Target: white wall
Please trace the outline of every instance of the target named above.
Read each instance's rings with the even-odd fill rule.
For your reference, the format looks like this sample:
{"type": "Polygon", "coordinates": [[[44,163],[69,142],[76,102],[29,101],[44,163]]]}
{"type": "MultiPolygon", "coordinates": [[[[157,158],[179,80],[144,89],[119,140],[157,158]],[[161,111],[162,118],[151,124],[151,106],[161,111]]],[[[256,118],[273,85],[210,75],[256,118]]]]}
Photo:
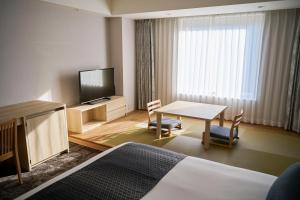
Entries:
{"type": "Polygon", "coordinates": [[[110,43],[111,45],[110,50],[111,60],[111,64],[115,69],[115,74],[116,94],[125,96],[126,99],[127,109],[128,112],[135,110],[136,99],[135,78],[135,33],[134,20],[130,19],[118,18],[110,18],[109,23],[110,21],[110,43]]]}
{"type": "Polygon", "coordinates": [[[123,54],[122,47],[123,49],[122,40],[122,19],[120,18],[109,18],[110,41],[110,63],[113,68],[114,66],[114,71],[115,77],[114,75],[115,80],[116,94],[122,96],[123,94],[123,54]]]}
{"type": "Polygon", "coordinates": [[[136,106],[136,79],[135,74],[136,76],[135,63],[135,24],[134,20],[122,18],[122,30],[123,60],[123,86],[124,90],[123,94],[126,98],[127,104],[127,111],[131,111],[135,110],[136,106]]]}
{"type": "Polygon", "coordinates": [[[110,8],[110,0],[41,0],[53,3],[62,5],[76,8],[90,11],[102,14],[106,16],[110,16],[111,15],[110,8]]]}
{"type": "Polygon", "coordinates": [[[104,68],[110,66],[109,59],[109,44],[107,24],[107,20],[103,17],[92,12],[82,11],[41,1],[31,0],[22,1],[18,0],[1,0],[0,5],[0,106],[11,104],[34,99],[40,99],[58,101],[69,104],[73,104],[79,102],[78,87],[78,70],[87,69],[98,67],[104,68]]]}

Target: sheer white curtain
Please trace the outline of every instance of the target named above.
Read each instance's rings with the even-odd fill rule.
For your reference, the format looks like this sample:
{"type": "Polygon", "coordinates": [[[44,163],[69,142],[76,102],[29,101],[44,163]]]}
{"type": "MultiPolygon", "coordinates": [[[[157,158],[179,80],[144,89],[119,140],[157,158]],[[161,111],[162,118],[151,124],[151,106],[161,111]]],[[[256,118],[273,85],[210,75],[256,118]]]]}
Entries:
{"type": "Polygon", "coordinates": [[[225,119],[231,119],[243,108],[245,112],[244,121],[246,122],[276,126],[283,126],[284,120],[290,65],[290,57],[295,29],[296,10],[283,10],[279,11],[208,16],[156,20],[155,44],[159,46],[155,48],[156,59],[155,66],[158,73],[157,79],[158,98],[164,99],[163,104],[176,100],[181,100],[226,105],[230,107],[225,113],[225,119]]]}
{"type": "Polygon", "coordinates": [[[256,104],[257,99],[258,79],[261,57],[262,41],[265,18],[265,13],[247,13],[245,14],[223,15],[195,17],[191,18],[183,18],[179,19],[178,56],[178,76],[177,99],[199,102],[228,105],[229,107],[225,116],[226,119],[232,119],[242,108],[246,111],[244,121],[250,121],[254,123],[250,118],[249,111],[245,108],[254,108],[250,105],[256,104]]]}
{"type": "Polygon", "coordinates": [[[177,54],[178,46],[177,48],[178,40],[178,20],[175,18],[169,18],[167,19],[157,19],[155,22],[155,34],[154,38],[155,42],[155,49],[154,47],[155,54],[156,88],[158,98],[161,99],[162,105],[176,100],[177,90],[177,54]]]}
{"type": "Polygon", "coordinates": [[[177,93],[179,98],[188,98],[188,99],[209,97],[248,100],[256,100],[258,76],[264,21],[264,14],[260,13],[252,14],[226,15],[207,16],[179,19],[178,54],[178,78],[177,93]]]}

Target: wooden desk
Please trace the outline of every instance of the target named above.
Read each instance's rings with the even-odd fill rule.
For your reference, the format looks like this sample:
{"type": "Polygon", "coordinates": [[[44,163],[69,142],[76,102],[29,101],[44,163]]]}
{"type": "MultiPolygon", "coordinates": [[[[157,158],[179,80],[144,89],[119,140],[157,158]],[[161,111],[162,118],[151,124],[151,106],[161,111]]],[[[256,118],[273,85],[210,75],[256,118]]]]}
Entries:
{"type": "Polygon", "coordinates": [[[188,117],[205,120],[205,138],[204,143],[205,149],[209,149],[210,137],[210,127],[211,121],[220,115],[220,126],[223,126],[224,116],[224,112],[227,107],[227,106],[208,104],[198,103],[183,101],[176,101],[172,103],[155,110],[155,112],[157,116],[157,131],[156,135],[159,140],[161,137],[161,122],[162,114],[168,114],[172,115],[188,117]]]}
{"type": "Polygon", "coordinates": [[[21,167],[29,172],[32,167],[64,151],[68,151],[69,149],[66,118],[66,104],[36,100],[2,107],[0,107],[0,122],[6,121],[15,118],[17,119],[18,131],[18,145],[21,167]]]}

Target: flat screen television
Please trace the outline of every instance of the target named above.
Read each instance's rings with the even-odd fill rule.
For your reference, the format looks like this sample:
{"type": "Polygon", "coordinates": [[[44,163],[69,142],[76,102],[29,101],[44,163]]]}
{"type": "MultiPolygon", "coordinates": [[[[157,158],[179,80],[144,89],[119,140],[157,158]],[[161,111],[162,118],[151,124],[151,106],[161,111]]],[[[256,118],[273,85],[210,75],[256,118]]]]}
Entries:
{"type": "Polygon", "coordinates": [[[109,97],[115,95],[114,76],[114,69],[112,68],[108,68],[104,69],[97,69],[93,70],[79,71],[79,79],[80,99],[80,103],[82,104],[87,103],[91,103],[92,104],[102,99],[109,99],[109,97]]]}

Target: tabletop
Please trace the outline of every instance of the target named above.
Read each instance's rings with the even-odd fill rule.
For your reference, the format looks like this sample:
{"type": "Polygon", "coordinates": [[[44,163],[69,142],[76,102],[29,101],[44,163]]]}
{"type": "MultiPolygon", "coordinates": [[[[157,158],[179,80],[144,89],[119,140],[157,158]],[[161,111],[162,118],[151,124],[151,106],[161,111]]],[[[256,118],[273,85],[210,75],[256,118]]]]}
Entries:
{"type": "Polygon", "coordinates": [[[2,122],[15,118],[18,120],[22,117],[29,116],[35,114],[44,112],[56,109],[59,107],[63,107],[66,105],[62,103],[44,101],[38,100],[33,100],[35,101],[30,101],[11,105],[0,107],[0,122],[2,122]]]}
{"type": "Polygon", "coordinates": [[[154,111],[157,113],[165,114],[178,115],[188,117],[196,118],[198,119],[211,120],[215,119],[217,116],[227,108],[227,106],[211,104],[199,103],[184,101],[176,101],[174,102],[166,105],[154,111]]]}

